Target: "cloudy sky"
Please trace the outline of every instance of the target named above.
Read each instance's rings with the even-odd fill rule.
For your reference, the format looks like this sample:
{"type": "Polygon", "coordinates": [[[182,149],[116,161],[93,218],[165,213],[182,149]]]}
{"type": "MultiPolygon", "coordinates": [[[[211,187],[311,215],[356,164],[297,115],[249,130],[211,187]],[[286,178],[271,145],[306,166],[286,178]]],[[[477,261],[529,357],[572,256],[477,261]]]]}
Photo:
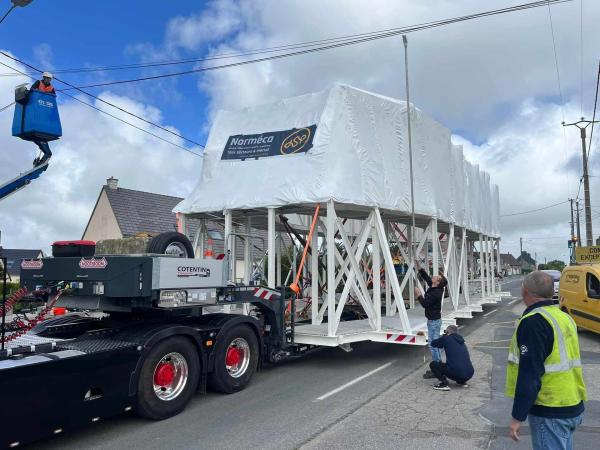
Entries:
{"type": "MultiPolygon", "coordinates": [[[[600,1],[576,0],[551,7],[561,87],[559,92],[548,7],[538,8],[409,34],[411,101],[454,132],[454,143],[463,144],[467,157],[489,171],[493,182],[500,186],[502,214],[518,213],[562,202],[578,194],[581,150],[577,130],[561,128],[561,121],[592,116],[600,42],[596,27],[600,14],[600,1]]],[[[118,65],[212,56],[405,26],[515,5],[522,2],[507,0],[295,0],[209,1],[107,0],[90,12],[87,2],[35,0],[29,7],[15,10],[0,26],[0,48],[33,65],[51,70],[118,65]]],[[[45,248],[56,239],[80,238],[102,184],[111,176],[119,178],[123,187],[184,196],[194,187],[201,169],[201,158],[139,131],[63,96],[60,100],[64,137],[53,145],[55,155],[44,177],[0,204],[1,244],[6,247],[45,248]]],[[[205,143],[216,109],[236,109],[327,88],[337,81],[389,96],[404,98],[403,48],[400,36],[368,43],[298,57],[156,81],[90,89],[95,94],[196,141],[205,143]]],[[[525,238],[524,247],[540,259],[568,259],[569,215],[568,203],[533,213],[502,218],[503,249],[518,255],[520,237],[525,238]]],[[[0,180],[6,180],[30,166],[35,147],[10,136],[11,109],[0,114],[0,180]]],[[[60,74],[65,79],[78,85],[191,69],[200,62],[185,65],[111,71],[60,74]]],[[[7,75],[12,71],[0,65],[0,107],[12,102],[13,87],[28,79],[7,75]]],[[[597,214],[595,236],[600,235],[600,177],[591,179],[592,214],[597,214]]],[[[591,152],[591,174],[600,176],[600,142],[595,140],[591,152]]],[[[92,100],[93,104],[150,131],[149,126],[92,100]]],[[[197,152],[199,147],[152,128],[164,138],[197,152]]],[[[26,72],[25,67],[1,57],[0,61],[26,72]]],[[[226,59],[202,63],[206,66],[235,61],[226,59]]],[[[0,13],[11,4],[6,0],[0,0],[0,13]]]]}

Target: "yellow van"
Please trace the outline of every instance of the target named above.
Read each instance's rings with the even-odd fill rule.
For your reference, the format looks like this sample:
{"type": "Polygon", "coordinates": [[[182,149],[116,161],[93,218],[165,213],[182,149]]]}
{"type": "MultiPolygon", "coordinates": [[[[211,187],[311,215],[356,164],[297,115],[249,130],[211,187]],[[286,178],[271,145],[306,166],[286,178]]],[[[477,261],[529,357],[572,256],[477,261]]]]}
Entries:
{"type": "Polygon", "coordinates": [[[569,313],[579,327],[592,331],[596,333],[600,333],[600,265],[588,265],[568,266],[562,272],[559,288],[559,296],[561,309],[569,313]]]}

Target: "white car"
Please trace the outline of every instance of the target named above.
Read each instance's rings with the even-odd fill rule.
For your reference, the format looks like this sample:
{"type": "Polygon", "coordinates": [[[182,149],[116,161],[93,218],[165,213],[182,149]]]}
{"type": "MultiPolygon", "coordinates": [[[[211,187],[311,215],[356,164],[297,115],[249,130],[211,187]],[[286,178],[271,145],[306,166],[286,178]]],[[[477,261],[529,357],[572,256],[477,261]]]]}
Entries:
{"type": "Polygon", "coordinates": [[[542,270],[542,272],[544,272],[548,274],[553,278],[554,284],[554,294],[552,298],[554,299],[558,299],[559,295],[559,285],[561,274],[561,272],[557,270],[542,270]]]}

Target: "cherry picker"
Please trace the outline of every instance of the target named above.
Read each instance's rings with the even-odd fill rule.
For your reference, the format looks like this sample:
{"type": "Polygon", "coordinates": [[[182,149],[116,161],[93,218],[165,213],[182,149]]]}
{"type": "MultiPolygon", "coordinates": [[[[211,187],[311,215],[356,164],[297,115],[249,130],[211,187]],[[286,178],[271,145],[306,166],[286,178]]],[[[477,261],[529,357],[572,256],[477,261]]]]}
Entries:
{"type": "Polygon", "coordinates": [[[20,85],[15,88],[15,107],[12,128],[12,135],[27,141],[33,142],[42,150],[43,156],[35,159],[32,168],[20,174],[7,182],[0,184],[0,200],[5,198],[25,187],[32,181],[38,178],[48,167],[51,154],[48,143],[61,137],[62,131],[55,94],[43,92],[36,90],[29,90],[26,85],[20,85]]]}

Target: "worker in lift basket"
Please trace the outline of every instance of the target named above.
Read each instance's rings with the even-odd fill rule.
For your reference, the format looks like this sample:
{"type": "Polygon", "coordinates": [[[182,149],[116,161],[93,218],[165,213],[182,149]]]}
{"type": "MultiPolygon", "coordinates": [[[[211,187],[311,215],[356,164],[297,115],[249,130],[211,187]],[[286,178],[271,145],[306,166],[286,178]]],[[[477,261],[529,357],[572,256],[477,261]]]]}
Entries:
{"type": "Polygon", "coordinates": [[[53,75],[49,72],[43,72],[42,76],[42,80],[38,80],[34,82],[31,88],[33,90],[38,90],[46,93],[57,94],[52,84],[53,75]]]}
{"type": "MultiPolygon", "coordinates": [[[[419,270],[420,277],[426,282],[429,287],[423,296],[418,286],[415,289],[415,297],[424,308],[427,321],[428,337],[429,345],[433,361],[441,362],[441,350],[432,346],[432,341],[439,338],[442,324],[441,313],[442,301],[444,294],[444,290],[447,285],[447,279],[442,275],[437,275],[430,277],[429,273],[424,269],[420,267],[419,263],[415,260],[415,265],[419,270]]],[[[427,379],[437,378],[430,369],[422,376],[427,379]]]]}
{"type": "MultiPolygon", "coordinates": [[[[52,85],[53,74],[49,72],[43,72],[42,76],[42,80],[38,80],[33,83],[31,90],[35,90],[56,95],[56,91],[52,85]]],[[[35,140],[34,143],[38,146],[42,153],[42,158],[38,157],[33,161],[33,165],[36,166],[40,165],[47,161],[53,155],[48,144],[46,141],[35,140]]]]}
{"type": "Polygon", "coordinates": [[[430,362],[430,369],[440,382],[433,389],[447,391],[451,390],[447,379],[455,381],[459,387],[468,387],[467,383],[473,376],[474,370],[464,338],[458,332],[458,327],[454,325],[449,325],[446,329],[441,337],[432,341],[431,344],[434,348],[444,349],[446,357],[446,362],[434,361],[430,362]]]}

